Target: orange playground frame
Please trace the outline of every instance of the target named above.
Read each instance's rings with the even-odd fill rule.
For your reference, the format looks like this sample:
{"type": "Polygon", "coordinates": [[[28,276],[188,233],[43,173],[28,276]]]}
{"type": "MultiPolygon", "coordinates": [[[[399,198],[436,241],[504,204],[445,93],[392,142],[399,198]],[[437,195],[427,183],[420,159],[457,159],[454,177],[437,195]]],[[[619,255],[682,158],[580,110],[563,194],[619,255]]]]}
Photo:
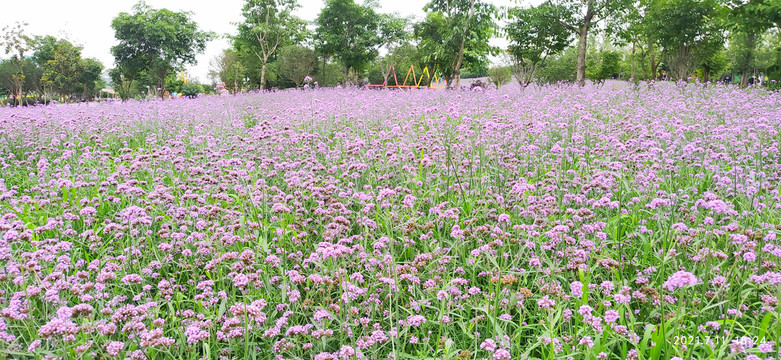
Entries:
{"type": "MultiPolygon", "coordinates": [[[[382,84],[371,84],[363,85],[367,88],[377,87],[380,88],[411,89],[446,89],[446,83],[439,71],[435,71],[433,77],[429,72],[428,67],[424,68],[419,78],[415,74],[414,66],[410,65],[406,75],[402,84],[398,83],[397,75],[395,70],[395,66],[391,65],[389,69],[389,73],[392,72],[393,74],[394,85],[387,84],[388,80],[387,80],[382,84]],[[429,85],[421,86],[422,80],[425,75],[429,81],[429,85]],[[415,84],[407,85],[409,79],[412,74],[412,82],[415,84]]],[[[386,77],[389,79],[390,76],[386,77]]]]}

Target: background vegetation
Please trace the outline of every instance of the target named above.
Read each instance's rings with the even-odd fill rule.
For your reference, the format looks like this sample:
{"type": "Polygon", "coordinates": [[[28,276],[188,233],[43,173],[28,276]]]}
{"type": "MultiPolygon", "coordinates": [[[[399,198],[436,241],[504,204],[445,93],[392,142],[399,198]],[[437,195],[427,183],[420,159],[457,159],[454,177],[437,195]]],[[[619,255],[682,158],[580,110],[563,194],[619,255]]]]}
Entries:
{"type": "Polygon", "coordinates": [[[401,82],[411,66],[419,76],[426,68],[443,76],[449,86],[460,87],[460,78],[487,77],[496,86],[514,81],[524,87],[534,83],[575,82],[582,86],[587,80],[600,83],[609,78],[635,81],[670,80],[732,82],[744,87],[757,83],[775,89],[781,79],[781,38],[779,34],[781,0],[548,0],[535,7],[519,6],[497,7],[480,0],[431,1],[424,5],[425,17],[419,20],[379,12],[377,2],[358,3],[353,0],[327,0],[316,20],[310,24],[292,13],[300,6],[296,0],[246,0],[232,45],[212,61],[208,84],[187,85],[191,82],[183,70],[216,34],[201,31],[188,13],[152,8],[141,2],[129,13],[119,13],[111,25],[120,44],[112,48],[116,66],[109,70],[97,60],[81,58],[82,47],[65,39],[27,34],[23,23],[4,28],[0,40],[5,57],[0,63],[0,96],[8,103],[91,100],[105,96],[131,97],[164,96],[203,88],[204,92],[219,90],[235,93],[257,89],[303,87],[306,76],[312,79],[311,86],[394,84],[393,69],[401,82]],[[503,37],[510,44],[504,49],[489,45],[490,38],[503,37]],[[110,79],[110,91],[104,92],[105,79],[110,79]]]}

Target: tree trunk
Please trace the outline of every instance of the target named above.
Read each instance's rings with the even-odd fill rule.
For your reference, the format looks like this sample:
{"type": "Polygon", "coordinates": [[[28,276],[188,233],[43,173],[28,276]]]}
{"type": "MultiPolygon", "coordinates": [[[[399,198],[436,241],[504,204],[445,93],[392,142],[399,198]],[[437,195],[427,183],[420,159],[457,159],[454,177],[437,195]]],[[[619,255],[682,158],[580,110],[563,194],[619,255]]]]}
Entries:
{"type": "Polygon", "coordinates": [[[707,84],[709,80],[710,68],[706,67],[703,70],[703,81],[706,85],[707,84]]]}
{"type": "Polygon", "coordinates": [[[586,55],[587,45],[588,28],[588,24],[585,22],[579,30],[579,34],[578,52],[576,72],[576,81],[579,86],[584,86],[585,84],[586,55]]]}
{"type": "Polygon", "coordinates": [[[464,52],[465,40],[462,40],[459,50],[458,56],[454,67],[453,68],[453,89],[459,89],[460,83],[460,69],[462,65],[464,52]]]}
{"type": "Polygon", "coordinates": [[[162,82],[161,80],[160,89],[160,94],[161,100],[164,100],[165,98],[165,79],[164,76],[162,82]]]}
{"type": "Polygon", "coordinates": [[[264,60],[262,67],[261,68],[260,89],[260,90],[264,90],[265,88],[265,76],[267,64],[264,60]]]}
{"type": "Polygon", "coordinates": [[[635,56],[636,50],[635,43],[633,40],[632,45],[632,51],[631,74],[631,80],[634,84],[636,82],[635,75],[635,56]]]}
{"type": "Polygon", "coordinates": [[[167,75],[167,69],[163,70],[160,70],[158,74],[159,88],[161,100],[164,99],[165,89],[165,79],[167,75]]]}
{"type": "Polygon", "coordinates": [[[387,82],[390,74],[392,63],[391,65],[389,60],[386,60],[386,64],[385,64],[387,71],[384,72],[384,77],[383,75],[384,80],[383,85],[386,86],[389,84],[387,82]]]}
{"type": "MultiPolygon", "coordinates": [[[[464,26],[461,42],[458,55],[456,62],[453,67],[453,88],[457,90],[460,86],[460,70],[462,65],[464,52],[465,42],[467,31],[468,30],[466,26],[464,26]]],[[[473,15],[474,7],[476,0],[472,0],[466,21],[470,21],[473,15]]],[[[449,11],[449,2],[448,4],[448,13],[449,11]]]]}
{"type": "Polygon", "coordinates": [[[754,50],[755,44],[755,35],[753,32],[748,34],[747,39],[747,50],[741,72],[740,88],[746,88],[748,84],[748,73],[750,68],[754,50]]]}
{"type": "Polygon", "coordinates": [[[656,62],[656,58],[654,50],[654,46],[653,41],[652,42],[649,38],[649,45],[648,43],[649,48],[650,60],[651,80],[655,80],[656,78],[656,73],[658,64],[656,62]]]}
{"type": "Polygon", "coordinates": [[[350,84],[349,73],[350,68],[348,67],[346,67],[345,76],[345,87],[349,85],[347,84],[350,84]]]}

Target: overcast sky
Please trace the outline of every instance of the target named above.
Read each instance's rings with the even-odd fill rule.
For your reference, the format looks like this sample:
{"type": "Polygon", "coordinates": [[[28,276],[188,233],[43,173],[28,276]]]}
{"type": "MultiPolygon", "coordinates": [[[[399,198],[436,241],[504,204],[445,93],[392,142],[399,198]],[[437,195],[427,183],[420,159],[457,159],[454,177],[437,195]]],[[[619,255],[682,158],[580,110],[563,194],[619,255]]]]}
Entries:
{"type": "MultiPolygon", "coordinates": [[[[4,6],[0,14],[0,29],[7,25],[11,25],[18,21],[27,23],[27,33],[35,35],[52,35],[65,38],[83,47],[83,56],[97,58],[108,68],[113,67],[113,58],[110,53],[110,49],[116,42],[113,31],[110,26],[112,19],[120,12],[130,12],[136,1],[114,0],[37,0],[24,3],[16,2],[14,6],[4,6]],[[24,9],[21,13],[15,9],[24,9]]],[[[178,1],[146,0],[147,4],[155,8],[167,8],[174,11],[190,11],[201,29],[214,32],[218,34],[235,34],[236,28],[235,23],[241,20],[241,8],[244,0],[193,1],[178,1]]],[[[229,40],[223,38],[211,41],[208,45],[205,52],[197,57],[198,64],[189,68],[190,75],[202,82],[208,82],[209,61],[230,45],[229,40]]],[[[421,20],[424,15],[422,8],[426,1],[406,0],[379,0],[380,11],[388,13],[397,12],[403,16],[412,16],[421,20]]],[[[313,21],[323,6],[323,0],[298,0],[302,7],[297,11],[297,15],[308,21],[313,21]]],[[[488,0],[496,5],[505,6],[514,4],[516,0],[488,0]]],[[[506,44],[502,39],[493,39],[492,44],[499,46],[506,44]]],[[[523,4],[538,3],[542,0],[521,0],[523,4]]],[[[5,57],[0,49],[0,57],[5,57]]]]}

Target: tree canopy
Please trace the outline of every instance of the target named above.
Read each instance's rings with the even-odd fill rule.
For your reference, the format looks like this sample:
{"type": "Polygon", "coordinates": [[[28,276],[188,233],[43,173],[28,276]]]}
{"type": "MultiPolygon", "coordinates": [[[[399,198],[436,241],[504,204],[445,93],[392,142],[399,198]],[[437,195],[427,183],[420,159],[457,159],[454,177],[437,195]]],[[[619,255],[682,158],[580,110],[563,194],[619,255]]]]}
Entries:
{"type": "Polygon", "coordinates": [[[462,67],[486,67],[488,54],[497,54],[499,50],[490,45],[489,41],[496,32],[497,28],[494,19],[497,10],[495,6],[486,2],[477,0],[432,0],[423,7],[427,14],[426,19],[415,27],[415,34],[419,41],[419,45],[424,61],[433,65],[447,76],[451,85],[455,88],[459,87],[462,67]]]}
{"type": "Polygon", "coordinates": [[[242,10],[244,21],[238,24],[239,33],[234,39],[234,43],[237,48],[250,52],[256,56],[261,63],[260,86],[262,90],[265,86],[266,69],[270,57],[274,56],[282,46],[298,43],[301,37],[306,31],[305,22],[291,13],[299,6],[296,0],[246,0],[242,10]]]}
{"type": "Polygon", "coordinates": [[[505,33],[510,43],[507,51],[513,61],[513,67],[516,79],[521,86],[527,86],[534,78],[537,69],[548,56],[555,55],[564,50],[570,42],[571,34],[562,23],[549,21],[550,5],[546,4],[539,7],[525,8],[512,8],[508,10],[508,23],[505,28],[505,33]]]}
{"type": "Polygon", "coordinates": [[[343,66],[345,73],[345,82],[351,82],[349,71],[353,70],[356,74],[362,72],[370,62],[377,58],[379,47],[383,42],[378,32],[380,24],[379,18],[371,6],[358,4],[351,0],[326,0],[325,6],[316,19],[317,30],[314,37],[316,49],[323,55],[336,57],[343,66]]]}
{"type": "Polygon", "coordinates": [[[204,51],[207,42],[213,35],[209,33],[201,31],[192,19],[190,12],[176,12],[166,9],[154,9],[144,3],[140,2],[134,6],[132,13],[123,12],[114,18],[111,25],[115,32],[115,36],[119,43],[110,50],[115,58],[116,68],[112,75],[113,81],[133,80],[145,72],[157,81],[158,86],[161,96],[165,91],[165,80],[170,71],[182,69],[185,64],[196,64],[195,56],[204,51]]]}

